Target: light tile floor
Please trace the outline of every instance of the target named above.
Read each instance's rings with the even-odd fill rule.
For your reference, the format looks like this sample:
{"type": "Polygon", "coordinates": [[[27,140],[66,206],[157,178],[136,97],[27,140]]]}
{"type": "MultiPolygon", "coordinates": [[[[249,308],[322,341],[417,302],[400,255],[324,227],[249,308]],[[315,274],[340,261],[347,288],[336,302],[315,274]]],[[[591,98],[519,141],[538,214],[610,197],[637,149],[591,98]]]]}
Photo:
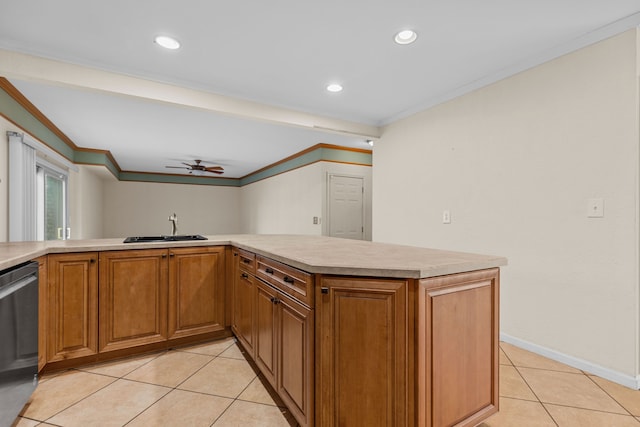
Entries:
{"type": "Polygon", "coordinates": [[[500,412],[481,424],[480,427],[530,427],[640,427],[640,391],[633,390],[524,350],[506,343],[501,343],[500,366],[500,412]]]}
{"type": "Polygon", "coordinates": [[[230,338],[205,344],[171,350],[160,353],[89,366],[43,376],[31,399],[13,427],[49,426],[82,427],[96,426],[103,427],[208,426],[289,427],[291,417],[284,407],[279,407],[241,352],[234,339],[230,338]]]}
{"type": "MultiPolygon", "coordinates": [[[[182,348],[156,354],[100,364],[44,376],[32,398],[13,427],[50,426],[90,426],[139,427],[144,426],[287,427],[291,424],[285,408],[279,407],[241,353],[233,338],[190,347],[182,348]]],[[[500,412],[483,423],[478,427],[542,427],[546,426],[569,427],[640,427],[640,391],[635,391],[505,343],[501,343],[500,372],[500,412]]]]}

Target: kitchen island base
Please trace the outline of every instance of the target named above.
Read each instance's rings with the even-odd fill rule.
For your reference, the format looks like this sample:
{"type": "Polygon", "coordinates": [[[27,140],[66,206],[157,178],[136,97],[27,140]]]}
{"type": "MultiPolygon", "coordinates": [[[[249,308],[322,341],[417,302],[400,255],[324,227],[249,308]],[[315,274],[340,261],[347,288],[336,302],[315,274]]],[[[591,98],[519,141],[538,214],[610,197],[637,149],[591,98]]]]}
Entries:
{"type": "Polygon", "coordinates": [[[477,425],[498,410],[498,383],[499,267],[508,261],[501,257],[315,236],[236,235],[208,237],[208,241],[122,244],[120,239],[51,243],[29,242],[0,245],[0,266],[9,267],[26,260],[39,259],[44,276],[48,278],[40,311],[44,315],[40,327],[45,338],[41,356],[44,372],[228,336],[234,334],[300,426],[418,426],[436,427],[477,425]],[[121,274],[108,275],[113,258],[127,263],[121,274]]]}

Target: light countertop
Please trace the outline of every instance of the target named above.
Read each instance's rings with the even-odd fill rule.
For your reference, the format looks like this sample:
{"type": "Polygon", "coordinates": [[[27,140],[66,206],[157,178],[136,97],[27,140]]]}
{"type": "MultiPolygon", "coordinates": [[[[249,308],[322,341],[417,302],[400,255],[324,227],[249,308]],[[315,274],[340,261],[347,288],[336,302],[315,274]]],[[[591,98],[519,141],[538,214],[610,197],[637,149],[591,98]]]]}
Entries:
{"type": "Polygon", "coordinates": [[[172,242],[123,243],[124,238],[108,239],[0,243],[0,271],[46,254],[97,251],[126,250],[136,249],[231,245],[257,253],[311,273],[400,278],[425,278],[502,266],[507,265],[507,259],[499,256],[484,255],[381,243],[316,236],[296,235],[215,235],[205,236],[209,240],[172,242]]]}

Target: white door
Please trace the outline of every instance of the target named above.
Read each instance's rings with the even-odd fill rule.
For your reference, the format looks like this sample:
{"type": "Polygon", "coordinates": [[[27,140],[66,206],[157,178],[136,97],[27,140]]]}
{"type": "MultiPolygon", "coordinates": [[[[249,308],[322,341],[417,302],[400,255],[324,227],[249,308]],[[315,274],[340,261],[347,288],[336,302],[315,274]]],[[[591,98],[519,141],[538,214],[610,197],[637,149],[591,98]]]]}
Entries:
{"type": "Polygon", "coordinates": [[[328,201],[328,236],[364,240],[364,179],[360,177],[337,175],[330,174],[328,177],[328,190],[329,194],[328,201]]]}

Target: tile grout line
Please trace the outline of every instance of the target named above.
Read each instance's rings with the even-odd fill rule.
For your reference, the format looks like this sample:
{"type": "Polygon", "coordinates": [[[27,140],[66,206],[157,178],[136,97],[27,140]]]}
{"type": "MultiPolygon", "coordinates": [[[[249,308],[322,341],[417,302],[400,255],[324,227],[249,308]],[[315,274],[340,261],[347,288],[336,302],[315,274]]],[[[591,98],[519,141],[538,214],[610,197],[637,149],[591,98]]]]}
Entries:
{"type": "Polygon", "coordinates": [[[622,408],[627,412],[627,414],[631,416],[637,420],[636,416],[630,412],[627,408],[606,390],[595,381],[588,374],[584,374],[587,378],[599,388],[614,401],[622,408]]]}
{"type": "MultiPolygon", "coordinates": [[[[163,350],[165,351],[158,352],[153,358],[139,366],[125,373],[116,380],[130,381],[135,382],[124,377],[156,360],[166,354],[168,354],[168,350],[163,350]]],[[[168,392],[152,403],[143,410],[137,414],[123,425],[123,427],[130,423],[135,419],[141,414],[147,410],[156,403],[172,391],[168,391],[168,392]]],[[[109,385],[116,383],[114,382],[110,383],[109,385]]],[[[157,384],[153,384],[154,386],[158,386],[157,384]]]]}
{"type": "MultiPolygon", "coordinates": [[[[41,423],[45,423],[49,424],[48,420],[49,420],[58,415],[64,411],[70,408],[83,401],[116,382],[120,378],[110,376],[92,373],[87,374],[96,375],[115,379],[111,382],[90,393],[82,398],[74,402],[68,406],[60,410],[44,420],[37,420],[41,423]]],[[[63,372],[68,372],[70,371],[87,373],[74,368],[72,368],[63,372]]],[[[58,425],[57,423],[53,425],[58,425]]]]}
{"type": "Polygon", "coordinates": [[[238,399],[238,398],[250,385],[257,377],[257,374],[255,378],[250,381],[244,389],[239,393],[238,394],[227,407],[213,422],[209,427],[213,427],[218,420],[225,414],[238,399]]]}
{"type": "Polygon", "coordinates": [[[560,427],[558,423],[541,400],[537,393],[535,392],[531,386],[524,377],[517,366],[513,365],[516,370],[516,371],[520,377],[528,387],[544,410],[548,415],[554,424],[558,427],[560,427]]]}
{"type": "MultiPolygon", "coordinates": [[[[212,357],[212,359],[199,368],[186,378],[174,387],[166,387],[172,389],[150,405],[126,423],[125,426],[137,418],[158,402],[164,398],[170,393],[175,390],[193,393],[227,399],[232,399],[227,396],[221,396],[213,394],[189,390],[179,389],[178,387],[186,382],[187,380],[195,375],[204,368],[218,358],[234,360],[241,360],[237,358],[222,356],[222,354],[237,344],[235,338],[232,343],[215,356],[184,350],[174,350],[176,351],[185,353],[203,355],[212,357]]],[[[239,400],[245,402],[237,398],[250,386],[250,385],[258,376],[256,375],[235,398],[233,398],[229,404],[212,423],[212,427],[229,409],[233,404],[235,402],[239,400]]],[[[141,381],[122,378],[123,380],[137,382],[151,385],[162,386],[158,384],[148,383],[141,381]]],[[[260,404],[259,402],[254,402],[246,401],[251,403],[260,404]]],[[[127,375],[132,372],[140,368],[140,367],[131,371],[127,375]]],[[[268,407],[273,405],[268,405],[262,404],[268,407]]],[[[243,358],[242,360],[246,362],[243,358]]]]}
{"type": "MultiPolygon", "coordinates": [[[[136,415],[124,424],[123,427],[130,423],[140,416],[150,408],[175,390],[181,391],[192,392],[194,391],[179,389],[178,387],[183,384],[189,379],[199,372],[219,357],[219,355],[234,345],[235,341],[220,353],[214,356],[195,352],[191,352],[180,349],[169,349],[165,352],[167,353],[172,350],[178,352],[213,357],[207,362],[183,380],[173,387],[162,386],[158,384],[148,383],[141,381],[122,378],[123,379],[129,381],[137,382],[145,384],[170,388],[168,392],[136,415]]],[[[218,397],[224,397],[222,396],[212,395],[207,393],[197,392],[193,393],[218,397]]],[[[141,367],[133,370],[126,375],[128,375],[141,367]]],[[[229,408],[227,407],[223,413],[229,408]]]]}
{"type": "MultiPolygon", "coordinates": [[[[563,404],[551,402],[542,401],[534,391],[526,380],[522,375],[518,367],[514,366],[521,377],[537,398],[539,403],[543,406],[554,422],[558,425],[555,419],[547,409],[546,405],[549,405],[576,409],[585,411],[589,411],[606,414],[626,416],[628,415],[635,418],[627,409],[611,396],[604,390],[602,390],[627,412],[627,415],[614,412],[606,411],[563,404]]],[[[566,372],[553,370],[549,370],[540,368],[520,367],[526,369],[535,369],[542,370],[550,372],[557,372],[569,374],[580,375],[584,376],[589,377],[589,376],[582,372],[578,373],[566,372]]],[[[598,385],[598,388],[602,389],[603,388],[598,385]]],[[[591,378],[588,379],[595,383],[591,378]]],[[[520,400],[526,400],[524,399],[517,399],[520,400]]]]}

